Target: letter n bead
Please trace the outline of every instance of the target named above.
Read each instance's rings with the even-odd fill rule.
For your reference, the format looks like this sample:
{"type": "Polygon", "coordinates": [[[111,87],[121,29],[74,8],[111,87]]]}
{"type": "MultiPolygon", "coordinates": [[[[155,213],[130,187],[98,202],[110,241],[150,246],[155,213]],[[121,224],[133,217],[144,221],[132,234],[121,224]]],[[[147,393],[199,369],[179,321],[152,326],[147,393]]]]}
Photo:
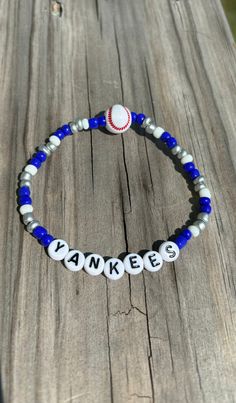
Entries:
{"type": "Polygon", "coordinates": [[[93,276],[96,276],[102,273],[104,268],[104,264],[105,264],[103,257],[97,254],[91,254],[86,257],[84,265],[84,268],[87,273],[93,276]]]}

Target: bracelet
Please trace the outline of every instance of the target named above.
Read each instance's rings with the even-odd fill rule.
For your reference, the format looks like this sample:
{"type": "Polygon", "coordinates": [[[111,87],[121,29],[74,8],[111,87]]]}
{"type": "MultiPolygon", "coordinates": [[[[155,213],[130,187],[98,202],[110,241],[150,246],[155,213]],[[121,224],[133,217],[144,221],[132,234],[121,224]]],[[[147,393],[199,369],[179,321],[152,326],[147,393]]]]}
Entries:
{"type": "Polygon", "coordinates": [[[40,146],[24,168],[19,178],[19,187],[17,191],[19,209],[23,222],[26,226],[27,231],[33,235],[43,247],[47,248],[48,255],[53,259],[57,261],[63,261],[65,267],[72,271],[78,271],[84,268],[86,272],[93,276],[104,273],[107,278],[114,280],[121,278],[125,272],[135,275],[141,272],[144,268],[151,272],[155,272],[161,269],[163,261],[172,262],[178,258],[180,250],[185,247],[189,240],[193,237],[197,237],[205,228],[211,212],[211,195],[209,190],[206,186],[204,178],[196,168],[193,162],[193,157],[184,149],[178,144],[176,139],[171,134],[155,124],[153,120],[143,114],[138,114],[121,105],[114,105],[105,112],[105,115],[88,119],[77,119],[73,122],[64,125],[58,129],[51,135],[46,143],[40,146]],[[131,253],[127,254],[123,261],[117,258],[110,258],[105,261],[103,257],[97,254],[90,254],[86,257],[81,251],[74,249],[70,249],[68,245],[64,240],[53,237],[33,216],[33,209],[31,195],[31,182],[41,166],[52,153],[56,151],[62,140],[66,137],[84,130],[98,129],[100,127],[106,128],[110,132],[114,134],[123,133],[129,129],[132,124],[140,125],[148,134],[152,134],[154,138],[164,143],[172,155],[181,162],[183,168],[183,172],[186,172],[193,183],[195,192],[199,192],[199,210],[196,221],[191,225],[181,231],[180,235],[174,237],[173,241],[168,240],[160,245],[158,252],[154,250],[146,252],[143,257],[136,253],[131,253]]]}

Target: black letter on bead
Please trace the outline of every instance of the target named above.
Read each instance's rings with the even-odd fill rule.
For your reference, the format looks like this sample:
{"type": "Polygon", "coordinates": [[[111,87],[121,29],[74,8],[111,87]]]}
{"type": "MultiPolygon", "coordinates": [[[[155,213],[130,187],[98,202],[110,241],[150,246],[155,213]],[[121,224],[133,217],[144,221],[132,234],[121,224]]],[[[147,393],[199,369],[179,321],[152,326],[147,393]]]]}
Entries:
{"type": "Polygon", "coordinates": [[[153,267],[155,267],[161,264],[159,263],[161,262],[157,262],[156,261],[155,254],[148,256],[150,262],[153,267]],[[155,265],[155,261],[156,263],[155,265]]]}
{"type": "Polygon", "coordinates": [[[170,258],[174,258],[176,255],[176,253],[173,249],[172,251],[172,246],[170,245],[166,247],[166,251],[169,255],[170,258]]]}
{"type": "Polygon", "coordinates": [[[95,269],[97,269],[99,265],[100,260],[99,256],[96,261],[94,255],[90,260],[89,265],[90,269],[93,265],[95,269]]]}
{"type": "Polygon", "coordinates": [[[135,263],[137,263],[137,257],[135,256],[130,256],[129,259],[131,268],[133,269],[141,267],[137,264],[135,266],[135,263]]]}
{"type": "Polygon", "coordinates": [[[56,246],[55,252],[57,252],[57,251],[65,246],[64,244],[60,244],[60,241],[57,242],[57,248],[56,246]]]}
{"type": "Polygon", "coordinates": [[[72,262],[71,261],[77,266],[79,261],[79,254],[77,251],[68,261],[68,262],[72,262]]]}
{"type": "Polygon", "coordinates": [[[118,263],[119,262],[115,262],[113,265],[112,262],[110,262],[110,274],[112,274],[112,271],[115,270],[117,275],[119,274],[119,272],[116,267],[118,263]]]}

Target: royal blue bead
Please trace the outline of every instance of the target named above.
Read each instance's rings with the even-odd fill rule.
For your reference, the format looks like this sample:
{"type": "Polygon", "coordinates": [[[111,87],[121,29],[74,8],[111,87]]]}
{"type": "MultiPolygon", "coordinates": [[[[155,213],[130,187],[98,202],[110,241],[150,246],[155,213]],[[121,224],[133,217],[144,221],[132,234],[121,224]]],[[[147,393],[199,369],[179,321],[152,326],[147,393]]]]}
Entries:
{"type": "Polygon", "coordinates": [[[139,114],[138,113],[137,118],[136,120],[139,125],[143,125],[142,124],[146,116],[143,114],[139,114]]]}
{"type": "Polygon", "coordinates": [[[193,180],[200,176],[200,173],[198,169],[192,169],[194,170],[190,171],[189,176],[191,180],[193,180]]]}
{"type": "Polygon", "coordinates": [[[187,172],[190,172],[195,169],[195,166],[193,162],[189,162],[183,165],[183,169],[187,172]]]}
{"type": "Polygon", "coordinates": [[[98,119],[98,125],[104,127],[106,126],[106,120],[105,116],[100,116],[96,119],[98,119]]]}
{"type": "Polygon", "coordinates": [[[65,135],[65,136],[73,134],[72,133],[72,132],[69,124],[66,124],[62,126],[61,129],[65,135]]]}
{"type": "Polygon", "coordinates": [[[48,247],[50,244],[54,239],[55,238],[51,235],[49,234],[47,234],[43,236],[40,240],[40,244],[45,247],[48,247]]]}
{"type": "Polygon", "coordinates": [[[30,190],[28,186],[24,186],[20,188],[19,188],[17,192],[19,197],[26,196],[30,196],[30,190]]]}
{"type": "Polygon", "coordinates": [[[137,118],[137,114],[135,112],[131,112],[132,122],[132,123],[136,122],[137,118]]]}
{"type": "Polygon", "coordinates": [[[61,128],[58,129],[52,134],[56,136],[61,140],[63,140],[65,136],[65,134],[61,128]]]}
{"type": "Polygon", "coordinates": [[[205,213],[210,214],[212,209],[210,204],[206,205],[200,206],[200,212],[204,212],[205,213]]]}
{"type": "Polygon", "coordinates": [[[199,204],[202,206],[209,205],[211,203],[211,199],[207,197],[200,197],[199,200],[199,204]]]}
{"type": "Polygon", "coordinates": [[[168,148],[170,149],[174,148],[177,144],[177,140],[173,137],[170,137],[166,142],[168,148]]]}
{"type": "Polygon", "coordinates": [[[18,204],[21,205],[32,204],[32,200],[29,196],[25,195],[26,196],[20,196],[18,200],[18,204]]]}
{"type": "Polygon", "coordinates": [[[34,154],[34,157],[38,159],[41,163],[45,161],[47,157],[47,155],[42,151],[38,151],[38,152],[34,154]]]}
{"type": "Polygon", "coordinates": [[[34,165],[38,170],[41,166],[41,161],[38,159],[34,157],[34,158],[31,159],[27,162],[32,165],[34,165]]]}
{"type": "Polygon", "coordinates": [[[97,129],[98,127],[98,119],[96,118],[90,118],[89,121],[89,128],[92,129],[97,129]]]}
{"type": "Polygon", "coordinates": [[[171,134],[168,132],[164,132],[161,136],[161,138],[160,136],[161,141],[166,142],[171,138],[171,134]]]}
{"type": "Polygon", "coordinates": [[[180,235],[179,236],[178,235],[174,241],[177,245],[179,248],[180,249],[181,249],[186,246],[187,242],[187,240],[184,236],[180,235]]]}
{"type": "Polygon", "coordinates": [[[33,231],[33,236],[38,239],[40,240],[41,238],[47,234],[47,232],[46,228],[42,227],[43,226],[40,226],[36,227],[33,231]]]}
{"type": "Polygon", "coordinates": [[[192,232],[191,234],[190,230],[186,229],[184,229],[181,234],[181,235],[187,239],[188,240],[190,240],[192,236],[192,232]]]}

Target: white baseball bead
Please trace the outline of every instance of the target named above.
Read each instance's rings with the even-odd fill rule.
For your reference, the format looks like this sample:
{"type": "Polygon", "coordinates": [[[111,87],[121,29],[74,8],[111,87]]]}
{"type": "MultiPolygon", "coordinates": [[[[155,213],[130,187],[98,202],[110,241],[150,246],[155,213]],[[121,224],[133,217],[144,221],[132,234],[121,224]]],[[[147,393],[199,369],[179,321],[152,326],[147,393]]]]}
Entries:
{"type": "Polygon", "coordinates": [[[158,139],[162,136],[161,135],[166,131],[164,129],[160,127],[156,127],[152,134],[153,134],[153,136],[158,139]]]}
{"type": "Polygon", "coordinates": [[[201,189],[199,192],[199,196],[202,197],[207,197],[211,199],[211,194],[208,188],[203,188],[205,189],[201,189]]]}
{"type": "Polygon", "coordinates": [[[63,260],[68,253],[69,251],[69,247],[67,243],[64,240],[60,239],[56,239],[52,241],[48,247],[48,253],[51,258],[58,261],[61,260],[63,260]]]}
{"type": "Polygon", "coordinates": [[[38,170],[37,169],[34,165],[30,164],[28,164],[24,169],[24,171],[30,173],[33,177],[37,172],[38,170]]]}
{"type": "Polygon", "coordinates": [[[27,205],[22,205],[19,209],[20,214],[23,215],[27,213],[32,213],[33,211],[33,206],[29,204],[25,204],[27,205]]]}
{"type": "Polygon", "coordinates": [[[56,146],[59,146],[61,142],[59,138],[55,135],[53,135],[49,137],[50,142],[56,146]]]}
{"type": "Polygon", "coordinates": [[[143,259],[138,254],[132,253],[126,256],[123,261],[126,273],[127,272],[133,275],[139,274],[143,269],[143,259]]]}
{"type": "Polygon", "coordinates": [[[188,154],[181,159],[181,163],[184,165],[185,164],[193,161],[193,156],[189,154],[188,154]]]}
{"type": "Polygon", "coordinates": [[[128,108],[121,105],[114,105],[108,109],[105,113],[106,121],[106,129],[110,132],[115,134],[119,133],[123,133],[128,130],[131,125],[132,121],[131,113],[128,108]]]}
{"type": "Polygon", "coordinates": [[[78,250],[70,250],[67,254],[64,259],[64,263],[66,268],[72,271],[78,271],[82,269],[84,265],[85,259],[85,257],[83,253],[78,250]]]}
{"type": "Polygon", "coordinates": [[[151,272],[155,272],[160,270],[163,264],[163,260],[161,254],[155,251],[147,251],[143,257],[143,260],[145,269],[151,272]]]}
{"type": "Polygon", "coordinates": [[[195,237],[199,236],[200,232],[200,228],[194,225],[190,225],[188,228],[191,233],[193,237],[195,237]]]}
{"type": "Polygon", "coordinates": [[[173,242],[169,241],[165,241],[167,242],[162,243],[159,249],[159,253],[161,254],[163,260],[169,262],[175,261],[178,258],[179,254],[179,249],[177,245],[173,242]]]}
{"type": "Polygon", "coordinates": [[[87,273],[93,276],[96,276],[102,273],[103,272],[105,263],[103,257],[97,254],[91,254],[86,257],[84,265],[84,268],[87,273]]]}
{"type": "Polygon", "coordinates": [[[112,280],[117,280],[121,278],[124,274],[124,270],[125,271],[123,262],[119,259],[115,258],[111,258],[107,260],[104,266],[104,273],[106,277],[112,280]]]}
{"type": "Polygon", "coordinates": [[[83,120],[82,118],[82,122],[83,128],[84,130],[88,130],[89,128],[89,123],[88,119],[84,118],[83,120]]]}

